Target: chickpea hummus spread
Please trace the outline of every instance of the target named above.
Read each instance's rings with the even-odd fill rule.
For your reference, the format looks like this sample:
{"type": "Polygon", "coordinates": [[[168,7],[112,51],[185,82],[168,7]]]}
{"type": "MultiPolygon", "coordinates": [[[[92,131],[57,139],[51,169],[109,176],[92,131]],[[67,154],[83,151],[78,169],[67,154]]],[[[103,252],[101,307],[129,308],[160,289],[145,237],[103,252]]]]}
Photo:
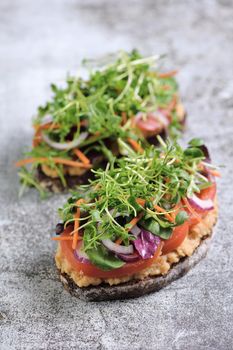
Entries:
{"type": "Polygon", "coordinates": [[[180,246],[175,250],[169,253],[164,255],[160,255],[156,260],[150,267],[143,270],[136,274],[119,278],[113,278],[105,279],[97,278],[86,276],[80,271],[73,270],[68,261],[64,255],[63,255],[59,244],[55,258],[57,267],[61,272],[61,273],[65,273],[72,278],[75,283],[80,287],[94,286],[98,285],[102,283],[106,283],[110,285],[116,285],[133,280],[141,280],[148,276],[154,276],[165,275],[171,268],[173,264],[178,263],[180,259],[187,256],[191,256],[195,250],[200,244],[203,238],[211,235],[213,227],[217,220],[217,203],[215,203],[215,207],[212,211],[208,212],[201,222],[191,227],[187,236],[180,246]]]}

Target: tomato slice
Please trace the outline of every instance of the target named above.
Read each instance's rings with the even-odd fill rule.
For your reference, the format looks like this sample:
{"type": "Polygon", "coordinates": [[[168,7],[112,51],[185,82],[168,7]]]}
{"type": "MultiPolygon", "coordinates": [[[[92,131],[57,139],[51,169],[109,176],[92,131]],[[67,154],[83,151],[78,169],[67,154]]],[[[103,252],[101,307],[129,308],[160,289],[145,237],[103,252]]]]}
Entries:
{"type": "Polygon", "coordinates": [[[202,190],[199,196],[202,199],[209,199],[214,200],[216,195],[216,183],[212,183],[212,185],[211,186],[207,188],[202,190]]]}
{"type": "MultiPolygon", "coordinates": [[[[73,269],[79,272],[83,272],[84,275],[92,277],[101,278],[115,278],[127,276],[131,275],[140,271],[152,265],[152,264],[157,258],[161,254],[162,242],[158,247],[153,258],[143,260],[143,259],[131,263],[127,263],[120,268],[109,271],[102,270],[91,263],[83,263],[77,260],[74,254],[72,247],[72,241],[60,241],[60,246],[62,251],[63,257],[64,255],[73,269]]],[[[68,236],[72,230],[69,226],[62,234],[62,236],[68,236]]]]}
{"type": "MultiPolygon", "coordinates": [[[[200,218],[206,217],[205,216],[208,212],[209,211],[204,211],[200,209],[192,207],[193,211],[197,214],[196,216],[187,209],[189,208],[185,208],[185,209],[189,215],[189,220],[190,226],[192,226],[197,224],[201,221],[197,218],[199,217],[200,218]]],[[[202,190],[198,196],[199,198],[204,199],[209,199],[214,200],[216,195],[216,183],[214,183],[209,187],[207,188],[202,190]]]]}
{"type": "MultiPolygon", "coordinates": [[[[213,201],[214,201],[216,194],[216,183],[214,183],[209,187],[207,188],[202,190],[198,196],[200,198],[204,200],[209,199],[210,199],[213,201]]],[[[203,218],[207,215],[208,211],[203,211],[202,209],[194,208],[193,206],[193,209],[197,214],[199,217],[203,218]]],[[[194,225],[198,223],[199,222],[195,216],[190,213],[190,224],[194,225]]]]}
{"type": "MultiPolygon", "coordinates": [[[[189,231],[189,227],[199,222],[195,216],[194,216],[187,210],[190,216],[188,220],[183,224],[174,228],[172,235],[168,240],[164,240],[159,246],[155,253],[154,257],[150,259],[141,259],[135,262],[129,263],[125,263],[125,265],[120,268],[109,271],[102,270],[91,263],[83,263],[77,260],[74,254],[72,247],[72,241],[68,240],[60,241],[60,246],[63,254],[69,262],[73,269],[77,271],[82,273],[87,276],[99,278],[118,278],[128,276],[136,273],[146,268],[150,267],[153,263],[158,257],[162,250],[162,254],[166,254],[174,250],[179,247],[186,237],[189,231]]],[[[201,191],[200,198],[205,199],[209,198],[214,199],[216,192],[216,184],[214,184],[206,189],[201,191]]],[[[61,236],[68,236],[72,230],[72,227],[68,226],[61,236]]],[[[200,216],[199,212],[196,214],[200,216]]],[[[206,214],[202,214],[203,216],[206,214]]]]}
{"type": "Polygon", "coordinates": [[[185,223],[181,225],[174,228],[172,235],[168,240],[164,240],[164,244],[162,250],[162,254],[166,254],[174,250],[181,245],[181,244],[184,240],[188,234],[189,230],[189,223],[187,220],[185,223]]]}

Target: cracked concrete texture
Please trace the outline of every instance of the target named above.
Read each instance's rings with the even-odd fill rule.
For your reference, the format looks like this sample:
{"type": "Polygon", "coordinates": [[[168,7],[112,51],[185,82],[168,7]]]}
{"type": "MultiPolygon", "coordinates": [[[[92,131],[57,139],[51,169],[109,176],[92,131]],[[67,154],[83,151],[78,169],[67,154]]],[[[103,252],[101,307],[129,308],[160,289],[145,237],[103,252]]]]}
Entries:
{"type": "Polygon", "coordinates": [[[233,135],[233,5],[232,1],[127,1],[57,1],[1,0],[0,5],[0,183],[0,250],[0,349],[161,349],[232,349],[233,323],[233,285],[232,230],[233,218],[232,211],[233,135]],[[22,199],[18,199],[18,180],[13,163],[30,144],[32,135],[31,118],[39,104],[43,104],[50,94],[49,87],[50,82],[62,82],[67,71],[74,73],[79,69],[79,63],[83,57],[91,57],[119,49],[129,49],[137,47],[148,53],[167,53],[166,68],[180,68],[179,82],[189,116],[187,129],[182,142],[194,136],[202,136],[210,148],[215,164],[225,164],[219,184],[220,217],[208,257],[186,276],[158,293],[134,300],[99,303],[85,303],[70,296],[62,287],[57,278],[53,260],[55,245],[49,240],[58,219],[56,209],[64,203],[66,196],[55,196],[46,201],[40,201],[36,192],[31,190],[22,199]]]}

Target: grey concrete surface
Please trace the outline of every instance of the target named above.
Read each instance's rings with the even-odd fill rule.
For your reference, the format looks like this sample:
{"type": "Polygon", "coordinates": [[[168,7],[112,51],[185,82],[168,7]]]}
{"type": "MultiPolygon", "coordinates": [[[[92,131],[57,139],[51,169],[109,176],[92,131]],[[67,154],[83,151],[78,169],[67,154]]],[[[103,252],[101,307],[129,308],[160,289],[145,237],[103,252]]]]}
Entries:
{"type": "Polygon", "coordinates": [[[233,323],[233,279],[232,236],[233,216],[232,212],[233,132],[233,6],[232,0],[180,1],[64,1],[0,0],[0,220],[0,349],[161,349],[202,349],[232,349],[233,323]],[[62,287],[57,278],[53,260],[55,245],[49,240],[58,219],[56,209],[64,203],[66,196],[55,196],[46,201],[40,201],[36,192],[31,190],[22,199],[18,199],[18,179],[13,163],[30,144],[32,135],[31,118],[36,111],[36,107],[49,97],[49,82],[61,82],[68,71],[74,73],[78,70],[80,60],[84,57],[91,57],[122,48],[129,49],[137,47],[148,53],[168,53],[166,67],[180,69],[179,80],[185,104],[189,113],[188,126],[183,142],[194,136],[204,137],[216,164],[224,164],[218,190],[220,209],[219,221],[208,257],[187,275],[158,293],[135,300],[97,303],[85,303],[70,296],[62,287]]]}

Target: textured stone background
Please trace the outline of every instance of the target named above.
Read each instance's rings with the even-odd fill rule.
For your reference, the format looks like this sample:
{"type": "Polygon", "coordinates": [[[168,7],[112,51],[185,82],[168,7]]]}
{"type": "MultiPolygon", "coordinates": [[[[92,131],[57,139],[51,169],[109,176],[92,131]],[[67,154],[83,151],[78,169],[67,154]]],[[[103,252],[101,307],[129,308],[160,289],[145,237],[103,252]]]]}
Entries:
{"type": "Polygon", "coordinates": [[[0,7],[0,231],[1,236],[0,245],[0,349],[183,349],[232,349],[233,323],[233,282],[232,233],[233,217],[232,213],[233,133],[233,7],[232,0],[186,1],[60,1],[0,0],[0,7]],[[207,258],[186,276],[158,293],[135,300],[101,303],[85,303],[71,297],[62,287],[57,278],[53,260],[55,245],[50,240],[57,219],[56,208],[64,203],[66,196],[55,196],[47,201],[40,201],[36,192],[31,190],[22,199],[18,200],[18,180],[13,163],[31,143],[32,131],[30,123],[37,106],[49,97],[49,83],[62,81],[67,71],[76,72],[83,57],[90,57],[121,48],[129,49],[137,47],[148,53],[168,53],[167,68],[180,68],[179,81],[189,115],[188,128],[183,141],[197,135],[205,139],[212,152],[215,163],[225,165],[219,187],[220,216],[212,246],[207,258]]]}

